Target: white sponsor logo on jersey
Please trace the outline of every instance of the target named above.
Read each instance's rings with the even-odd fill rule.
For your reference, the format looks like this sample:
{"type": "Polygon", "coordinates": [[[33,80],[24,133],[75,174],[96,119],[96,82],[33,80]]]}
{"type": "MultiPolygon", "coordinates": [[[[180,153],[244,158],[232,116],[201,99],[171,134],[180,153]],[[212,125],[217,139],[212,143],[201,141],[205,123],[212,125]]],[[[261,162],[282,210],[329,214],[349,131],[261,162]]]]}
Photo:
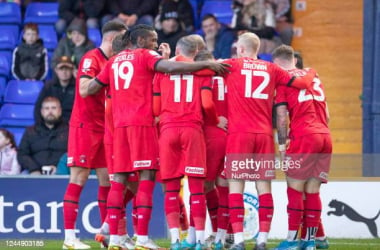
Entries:
{"type": "Polygon", "coordinates": [[[82,71],[85,72],[87,72],[89,69],[92,63],[92,59],[88,58],[86,58],[83,63],[82,71]]]}
{"type": "Polygon", "coordinates": [[[191,174],[202,175],[204,174],[204,168],[200,167],[193,167],[187,166],[185,169],[185,173],[191,174]]]}
{"type": "Polygon", "coordinates": [[[144,160],[142,161],[134,161],[134,168],[138,168],[149,167],[151,166],[151,160],[144,160]]]}
{"type": "Polygon", "coordinates": [[[73,157],[68,157],[67,160],[67,164],[72,164],[73,162],[73,157]]]}

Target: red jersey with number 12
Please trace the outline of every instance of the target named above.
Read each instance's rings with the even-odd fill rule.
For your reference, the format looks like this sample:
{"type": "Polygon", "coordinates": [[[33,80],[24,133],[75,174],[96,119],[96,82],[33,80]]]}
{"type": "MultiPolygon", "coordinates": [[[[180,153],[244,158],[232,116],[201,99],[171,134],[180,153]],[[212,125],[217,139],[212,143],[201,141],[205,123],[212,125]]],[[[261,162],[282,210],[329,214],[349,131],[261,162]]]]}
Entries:
{"type": "Polygon", "coordinates": [[[275,64],[269,62],[245,57],[241,58],[229,59],[223,62],[231,64],[230,73],[225,76],[225,80],[228,91],[227,97],[228,111],[228,133],[242,132],[266,134],[272,136],[272,111],[275,88],[280,85],[287,85],[292,78],[288,72],[283,70],[275,64]]]}
{"type": "Polygon", "coordinates": [[[101,132],[104,132],[104,113],[105,93],[104,89],[100,90],[97,94],[85,97],[86,98],[81,97],[79,93],[79,82],[81,78],[86,78],[90,79],[95,77],[102,69],[107,62],[108,58],[106,56],[100,48],[96,48],[87,52],[82,58],[79,65],[76,81],[76,87],[75,98],[72,113],[70,120],[70,125],[76,127],[82,127],[94,130],[101,132]]]}
{"type": "Polygon", "coordinates": [[[101,84],[110,86],[114,126],[116,127],[137,126],[154,126],[152,105],[153,91],[152,89],[156,63],[163,58],[155,51],[147,49],[136,49],[132,50],[125,50],[109,60],[105,67],[97,77],[97,81],[101,84]]]}

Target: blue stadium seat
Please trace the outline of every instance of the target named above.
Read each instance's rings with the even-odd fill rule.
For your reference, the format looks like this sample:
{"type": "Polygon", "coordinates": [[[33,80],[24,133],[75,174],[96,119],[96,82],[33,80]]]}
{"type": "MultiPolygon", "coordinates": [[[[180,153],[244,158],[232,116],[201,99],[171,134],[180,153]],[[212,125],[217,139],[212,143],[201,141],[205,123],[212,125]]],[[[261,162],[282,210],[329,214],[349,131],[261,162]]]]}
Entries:
{"type": "Polygon", "coordinates": [[[58,44],[57,34],[55,29],[54,26],[50,25],[39,25],[39,35],[42,40],[43,40],[45,48],[50,51],[54,51],[56,48],[58,44]]]}
{"type": "Polygon", "coordinates": [[[26,81],[18,80],[13,80],[9,81],[5,90],[4,97],[4,103],[28,104],[34,104],[36,101],[41,90],[43,86],[43,82],[41,81],[30,81],[24,80],[26,81]]]}
{"type": "Polygon", "coordinates": [[[262,54],[258,54],[258,58],[265,61],[272,62],[272,54],[268,53],[260,53],[262,54]]]}
{"type": "Polygon", "coordinates": [[[0,3],[0,24],[14,24],[18,26],[21,26],[22,21],[21,14],[20,6],[18,4],[11,2],[7,2],[5,3],[0,3]]]}
{"type": "Polygon", "coordinates": [[[17,146],[19,146],[23,135],[25,130],[25,127],[4,127],[13,134],[15,139],[16,145],[17,146]]]}
{"type": "Polygon", "coordinates": [[[1,55],[0,56],[0,77],[8,78],[10,75],[10,71],[11,65],[6,57],[7,56],[1,55]]]}
{"type": "Polygon", "coordinates": [[[200,24],[199,16],[199,12],[200,2],[197,0],[189,0],[189,2],[191,5],[192,6],[194,15],[193,14],[194,20],[194,25],[195,29],[198,29],[200,24]]]}
{"type": "Polygon", "coordinates": [[[98,47],[100,46],[102,38],[100,30],[96,28],[88,28],[88,36],[91,41],[94,42],[95,46],[98,47]]]}
{"type": "Polygon", "coordinates": [[[3,99],[4,93],[6,87],[7,81],[5,77],[0,77],[0,104],[1,104],[3,99]]]}
{"type": "Polygon", "coordinates": [[[0,126],[7,127],[13,126],[16,127],[22,127],[29,126],[34,124],[34,116],[33,118],[34,110],[34,105],[11,104],[10,104],[7,103],[2,106],[0,110],[0,126]]]}
{"type": "Polygon", "coordinates": [[[13,51],[1,50],[0,51],[0,57],[2,57],[6,58],[10,66],[12,63],[13,51]]]}
{"type": "Polygon", "coordinates": [[[55,24],[55,23],[58,19],[58,3],[50,3],[35,2],[28,4],[28,5],[26,9],[24,23],[29,23],[31,22],[39,24],[55,24]]]}
{"type": "Polygon", "coordinates": [[[16,46],[18,41],[19,31],[18,27],[13,25],[0,25],[0,29],[1,33],[0,38],[0,50],[8,50],[13,51],[16,46]]]}
{"type": "Polygon", "coordinates": [[[216,18],[217,18],[219,22],[228,25],[230,25],[232,20],[233,14],[232,7],[231,9],[232,4],[231,0],[228,1],[224,0],[206,0],[203,5],[201,10],[200,19],[202,19],[204,15],[209,14],[214,14],[216,18]]]}

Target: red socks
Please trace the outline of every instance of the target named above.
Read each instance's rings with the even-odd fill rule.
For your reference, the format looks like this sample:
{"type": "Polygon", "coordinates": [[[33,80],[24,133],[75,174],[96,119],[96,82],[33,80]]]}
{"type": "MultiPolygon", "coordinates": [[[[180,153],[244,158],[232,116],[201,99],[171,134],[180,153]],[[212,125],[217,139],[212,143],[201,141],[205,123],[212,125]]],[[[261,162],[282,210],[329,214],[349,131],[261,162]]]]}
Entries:
{"type": "Polygon", "coordinates": [[[136,197],[135,195],[132,201],[132,218],[133,230],[136,235],[137,233],[137,227],[138,221],[137,217],[138,219],[137,210],[136,197]]]}
{"type": "Polygon", "coordinates": [[[179,179],[174,179],[170,180],[165,183],[166,187],[165,196],[165,212],[168,225],[169,229],[175,228],[179,228],[180,226],[180,207],[179,200],[180,184],[181,180],[179,179]]]}
{"type": "Polygon", "coordinates": [[[109,220],[108,218],[109,223],[110,233],[112,235],[118,235],[119,220],[121,219],[121,215],[123,207],[124,193],[125,188],[126,188],[124,184],[116,182],[112,182],[111,188],[109,194],[107,201],[107,209],[109,220]]]}
{"type": "Polygon", "coordinates": [[[318,227],[318,226],[320,222],[321,212],[322,206],[320,198],[319,193],[305,193],[306,198],[305,205],[305,221],[306,227],[318,227]]]}
{"type": "Polygon", "coordinates": [[[318,226],[318,229],[316,233],[316,237],[319,238],[325,237],[325,234],[323,225],[321,219],[318,226]]]}
{"type": "Polygon", "coordinates": [[[195,229],[201,231],[205,229],[206,211],[206,201],[204,193],[204,179],[200,178],[188,177],[189,188],[191,196],[190,197],[190,205],[191,215],[194,222],[195,229]]]}
{"type": "Polygon", "coordinates": [[[138,214],[137,222],[137,234],[140,236],[144,236],[148,235],[149,224],[151,216],[152,209],[152,205],[153,201],[152,200],[155,182],[150,180],[141,180],[139,184],[138,191],[136,197],[137,216],[138,214]]]}
{"type": "Polygon", "coordinates": [[[189,226],[188,218],[186,209],[185,205],[181,196],[179,196],[180,214],[180,224],[181,230],[185,231],[188,230],[189,226]]]}
{"type": "Polygon", "coordinates": [[[107,215],[107,209],[106,205],[108,194],[110,190],[110,186],[99,186],[98,191],[98,205],[100,214],[101,222],[102,223],[103,223],[107,215]]]}
{"type": "Polygon", "coordinates": [[[273,212],[274,208],[272,194],[270,193],[264,193],[266,194],[259,195],[259,231],[262,232],[269,232],[273,215],[273,212]]]}
{"type": "Polygon", "coordinates": [[[287,188],[288,202],[287,210],[288,216],[288,227],[289,231],[298,231],[302,221],[303,211],[304,210],[303,203],[303,193],[289,187],[287,188]]]}
{"type": "Polygon", "coordinates": [[[217,232],[218,224],[217,225],[218,220],[218,216],[219,196],[218,191],[215,187],[213,190],[209,191],[206,195],[207,207],[209,214],[213,232],[217,232]]]}
{"type": "Polygon", "coordinates": [[[64,228],[67,229],[75,229],[75,224],[77,216],[78,210],[78,203],[81,192],[83,188],[82,186],[73,183],[69,183],[67,187],[66,192],[63,199],[63,206],[64,228]]]}
{"type": "Polygon", "coordinates": [[[241,233],[243,232],[244,212],[244,207],[243,194],[237,193],[230,193],[229,196],[229,206],[230,222],[234,233],[241,233]]]}
{"type": "Polygon", "coordinates": [[[226,230],[228,226],[229,219],[228,202],[228,195],[229,191],[228,187],[218,186],[217,187],[219,194],[219,203],[217,217],[217,226],[219,229],[223,229],[226,230]]]}

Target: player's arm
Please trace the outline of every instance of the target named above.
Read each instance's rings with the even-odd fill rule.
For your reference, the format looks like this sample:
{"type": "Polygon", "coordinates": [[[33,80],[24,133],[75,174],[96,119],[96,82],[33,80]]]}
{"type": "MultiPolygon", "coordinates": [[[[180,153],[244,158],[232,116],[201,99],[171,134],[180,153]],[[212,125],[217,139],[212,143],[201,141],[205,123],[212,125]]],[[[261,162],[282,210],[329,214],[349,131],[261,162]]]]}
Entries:
{"type": "Polygon", "coordinates": [[[95,78],[93,79],[89,82],[88,89],[87,91],[88,95],[93,95],[100,91],[100,90],[107,85],[104,84],[96,78],[95,78]]]}
{"type": "Polygon", "coordinates": [[[88,96],[89,83],[93,80],[95,79],[88,76],[82,76],[79,81],[79,93],[82,98],[84,98],[88,96]]]}
{"type": "Polygon", "coordinates": [[[330,120],[330,118],[328,106],[326,101],[325,105],[326,103],[326,108],[325,109],[327,122],[328,124],[330,120]]]}
{"type": "Polygon", "coordinates": [[[202,87],[201,93],[201,97],[202,107],[204,111],[206,116],[211,120],[213,124],[218,125],[219,121],[216,110],[215,105],[212,98],[212,92],[211,88],[207,87],[202,87]]]}
{"type": "Polygon", "coordinates": [[[287,125],[288,127],[287,120],[287,107],[285,103],[279,103],[275,106],[276,112],[276,120],[277,134],[279,146],[278,148],[280,155],[281,160],[284,160],[286,148],[287,134],[287,125]]]}
{"type": "Polygon", "coordinates": [[[209,69],[215,72],[216,74],[221,75],[225,74],[225,73],[229,72],[228,68],[231,66],[229,64],[214,62],[207,61],[189,62],[180,62],[164,60],[161,60],[156,63],[155,68],[156,71],[167,73],[179,73],[177,74],[192,72],[197,71],[203,69],[209,69]]]}
{"type": "Polygon", "coordinates": [[[160,115],[161,109],[161,97],[160,93],[153,93],[153,113],[155,117],[158,117],[160,115]]]}

